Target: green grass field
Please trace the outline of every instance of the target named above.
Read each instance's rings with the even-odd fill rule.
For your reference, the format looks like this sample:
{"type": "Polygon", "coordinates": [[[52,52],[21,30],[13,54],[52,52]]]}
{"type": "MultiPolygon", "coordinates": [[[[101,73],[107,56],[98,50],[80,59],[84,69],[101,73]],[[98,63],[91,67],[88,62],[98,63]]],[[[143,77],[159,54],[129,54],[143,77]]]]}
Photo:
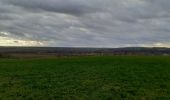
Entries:
{"type": "Polygon", "coordinates": [[[152,56],[94,56],[92,57],[83,56],[79,57],[72,57],[50,58],[28,59],[0,59],[0,100],[63,100],[170,100],[170,57],[152,56]]]}

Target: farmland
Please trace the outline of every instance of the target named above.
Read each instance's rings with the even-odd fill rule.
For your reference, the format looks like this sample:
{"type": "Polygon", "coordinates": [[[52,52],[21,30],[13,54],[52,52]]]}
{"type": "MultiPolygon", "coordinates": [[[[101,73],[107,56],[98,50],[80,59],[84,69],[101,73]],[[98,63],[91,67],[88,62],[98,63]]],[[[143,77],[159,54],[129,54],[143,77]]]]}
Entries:
{"type": "Polygon", "coordinates": [[[25,59],[17,58],[0,58],[0,100],[49,100],[88,100],[86,99],[95,100],[170,100],[170,56],[70,56],[68,57],[57,57],[35,58],[29,58],[25,59]]]}

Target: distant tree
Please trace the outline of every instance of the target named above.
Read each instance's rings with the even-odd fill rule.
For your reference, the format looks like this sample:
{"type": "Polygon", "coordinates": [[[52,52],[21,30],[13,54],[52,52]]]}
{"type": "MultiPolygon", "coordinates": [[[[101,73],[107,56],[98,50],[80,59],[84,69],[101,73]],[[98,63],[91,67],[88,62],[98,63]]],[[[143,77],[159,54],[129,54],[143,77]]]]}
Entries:
{"type": "Polygon", "coordinates": [[[4,54],[0,53],[0,58],[9,58],[12,57],[8,54],[4,54]]]}

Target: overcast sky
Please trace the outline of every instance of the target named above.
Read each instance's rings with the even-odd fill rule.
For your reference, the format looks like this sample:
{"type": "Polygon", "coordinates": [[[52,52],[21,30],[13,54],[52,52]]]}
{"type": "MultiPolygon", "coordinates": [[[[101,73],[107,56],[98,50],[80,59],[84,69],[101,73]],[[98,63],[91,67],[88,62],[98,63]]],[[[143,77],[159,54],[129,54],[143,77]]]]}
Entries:
{"type": "Polygon", "coordinates": [[[0,45],[3,46],[50,46],[69,47],[67,46],[76,47],[118,47],[141,46],[147,46],[170,47],[170,0],[0,0],[0,45]]]}

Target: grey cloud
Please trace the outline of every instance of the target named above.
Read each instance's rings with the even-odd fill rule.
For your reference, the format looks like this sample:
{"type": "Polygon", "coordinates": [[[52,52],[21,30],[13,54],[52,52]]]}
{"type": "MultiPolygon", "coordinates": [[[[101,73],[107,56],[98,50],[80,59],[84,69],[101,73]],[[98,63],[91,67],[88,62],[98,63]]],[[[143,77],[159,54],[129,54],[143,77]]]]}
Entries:
{"type": "Polygon", "coordinates": [[[170,0],[0,0],[0,32],[7,32],[9,35],[0,34],[0,37],[4,36],[19,39],[21,39],[46,42],[47,46],[79,46],[102,47],[109,47],[132,46],[144,46],[142,45],[153,46],[157,43],[163,43],[170,44],[170,28],[169,30],[170,22],[170,6],[169,8],[170,0]]]}
{"type": "Polygon", "coordinates": [[[100,5],[103,3],[100,1],[95,2],[88,0],[4,0],[4,3],[10,4],[18,6],[20,6],[27,9],[28,8],[34,10],[42,10],[54,12],[61,13],[63,13],[77,15],[81,15],[87,13],[91,13],[96,12],[101,10],[100,5]]]}

